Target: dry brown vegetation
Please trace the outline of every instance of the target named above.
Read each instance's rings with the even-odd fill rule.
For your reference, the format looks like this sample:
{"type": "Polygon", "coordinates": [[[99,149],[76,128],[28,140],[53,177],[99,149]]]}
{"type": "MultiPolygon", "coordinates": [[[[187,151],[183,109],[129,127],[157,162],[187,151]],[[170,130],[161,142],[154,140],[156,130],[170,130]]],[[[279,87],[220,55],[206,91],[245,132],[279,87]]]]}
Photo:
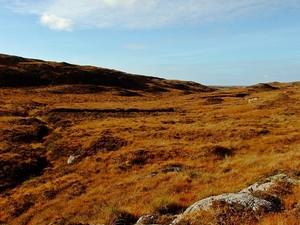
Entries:
{"type": "MultiPolygon", "coordinates": [[[[127,83],[101,83],[93,84],[86,82],[82,84],[67,82],[57,83],[44,80],[50,79],[47,70],[60,74],[61,69],[76,78],[76,72],[67,70],[74,65],[25,60],[1,56],[0,79],[0,166],[0,224],[90,224],[94,223],[113,224],[120,219],[126,224],[134,223],[142,215],[154,213],[158,215],[156,223],[169,224],[173,219],[173,215],[179,213],[196,201],[212,195],[238,191],[255,182],[259,182],[265,178],[278,173],[284,173],[299,180],[300,174],[300,83],[279,83],[261,84],[248,87],[226,87],[213,89],[192,83],[134,76],[116,71],[111,72],[136,82],[132,87],[127,83]],[[29,78],[36,77],[34,86],[9,85],[11,81],[6,80],[8,69],[17,79],[24,70],[29,78]],[[67,164],[68,156],[76,156],[72,164],[67,164]],[[40,77],[39,73],[46,77],[40,84],[40,77]],[[35,76],[32,68],[40,68],[35,76]]],[[[300,224],[299,186],[282,185],[282,188],[274,188],[269,194],[281,199],[281,208],[278,212],[254,214],[244,209],[219,202],[215,203],[213,212],[204,212],[197,218],[197,224],[251,224],[300,224]]],[[[93,71],[93,67],[76,67],[79,75],[84,77],[84,69],[93,71]]]]}

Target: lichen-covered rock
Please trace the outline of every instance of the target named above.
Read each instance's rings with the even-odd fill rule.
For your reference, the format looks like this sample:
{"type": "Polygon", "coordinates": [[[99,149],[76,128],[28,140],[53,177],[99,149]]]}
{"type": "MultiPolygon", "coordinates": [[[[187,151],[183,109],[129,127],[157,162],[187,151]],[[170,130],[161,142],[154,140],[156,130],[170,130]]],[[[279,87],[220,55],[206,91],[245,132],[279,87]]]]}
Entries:
{"type": "Polygon", "coordinates": [[[158,216],[158,214],[151,214],[147,215],[144,215],[140,217],[136,223],[138,225],[146,224],[150,224],[154,223],[158,216]]]}
{"type": "Polygon", "coordinates": [[[299,184],[300,182],[298,179],[294,179],[285,174],[281,173],[283,174],[277,174],[266,179],[269,180],[267,181],[274,182],[285,181],[289,182],[293,184],[299,184]]]}
{"type": "Polygon", "coordinates": [[[254,197],[255,193],[267,193],[267,191],[275,185],[280,184],[280,182],[287,182],[291,184],[300,184],[299,180],[291,178],[285,174],[278,174],[265,179],[266,182],[261,184],[257,183],[253,184],[237,193],[233,193],[223,194],[216,196],[209,197],[201,200],[195,203],[186,209],[183,214],[177,215],[177,218],[170,225],[175,225],[179,224],[182,220],[190,217],[198,212],[202,210],[206,210],[212,209],[214,202],[221,201],[226,203],[235,205],[236,204],[240,205],[255,212],[262,209],[268,212],[277,210],[280,206],[268,198],[266,200],[259,197],[254,197]]]}
{"type": "Polygon", "coordinates": [[[300,182],[296,180],[287,176],[286,174],[278,174],[273,176],[272,176],[266,179],[267,182],[266,183],[258,184],[260,183],[255,183],[244,189],[239,192],[240,193],[253,193],[259,191],[268,191],[272,186],[281,181],[285,181],[294,184],[296,184],[300,182]]]}
{"type": "Polygon", "coordinates": [[[263,208],[267,210],[271,211],[276,209],[276,206],[272,203],[268,201],[258,198],[246,193],[227,193],[229,194],[224,194],[216,196],[209,197],[199,201],[187,208],[183,214],[178,216],[172,223],[172,225],[174,225],[179,224],[179,223],[183,217],[186,217],[193,214],[198,212],[200,210],[208,210],[212,206],[213,202],[220,200],[230,204],[235,203],[239,204],[243,206],[251,209],[254,211],[263,208]]]}
{"type": "Polygon", "coordinates": [[[229,203],[238,203],[246,207],[252,208],[252,210],[256,210],[261,206],[268,208],[272,208],[275,207],[272,203],[255,197],[249,194],[243,193],[231,193],[227,194],[224,194],[216,196],[213,196],[199,201],[195,203],[186,210],[185,213],[191,213],[196,211],[200,209],[204,209],[205,210],[209,209],[213,202],[217,200],[221,200],[226,202],[229,203]]]}
{"type": "Polygon", "coordinates": [[[275,182],[271,182],[273,181],[261,184],[256,183],[240,191],[239,193],[252,193],[258,191],[266,191],[275,184],[275,182]]]}

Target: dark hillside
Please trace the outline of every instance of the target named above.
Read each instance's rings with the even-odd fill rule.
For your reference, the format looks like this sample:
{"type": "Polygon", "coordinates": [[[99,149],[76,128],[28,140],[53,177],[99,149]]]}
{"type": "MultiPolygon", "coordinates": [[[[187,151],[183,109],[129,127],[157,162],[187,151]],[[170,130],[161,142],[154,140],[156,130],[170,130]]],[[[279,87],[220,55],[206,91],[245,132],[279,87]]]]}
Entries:
{"type": "Polygon", "coordinates": [[[165,91],[170,88],[188,91],[190,90],[211,91],[214,89],[192,82],[168,81],[162,79],[148,76],[134,75],[115,70],[90,66],[80,66],[62,62],[61,63],[55,62],[50,62],[33,59],[28,59],[20,57],[0,54],[0,87],[23,87],[36,86],[59,85],[87,84],[104,86],[109,87],[118,87],[133,90],[165,91]]]}

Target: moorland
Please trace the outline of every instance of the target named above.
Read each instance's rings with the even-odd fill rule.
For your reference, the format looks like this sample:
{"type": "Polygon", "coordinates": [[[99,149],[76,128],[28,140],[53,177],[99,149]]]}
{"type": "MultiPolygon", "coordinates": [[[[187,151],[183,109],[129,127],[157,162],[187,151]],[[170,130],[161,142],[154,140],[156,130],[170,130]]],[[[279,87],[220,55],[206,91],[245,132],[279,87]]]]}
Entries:
{"type": "MultiPolygon", "coordinates": [[[[129,74],[119,71],[89,66],[79,66],[66,63],[50,62],[0,54],[0,224],[78,224],[133,224],[143,215],[157,215],[153,224],[170,224],[175,217],[195,202],[204,198],[221,194],[237,192],[254,183],[263,183],[268,177],[278,174],[285,174],[293,180],[300,180],[300,82],[286,83],[271,82],[237,87],[209,87],[193,82],[179,81],[129,74]]],[[[300,185],[282,180],[278,185],[264,193],[256,193],[262,198],[276,201],[278,206],[276,211],[253,213],[248,209],[229,206],[221,203],[213,210],[200,213],[197,218],[188,218],[180,224],[300,224],[300,185]]]]}

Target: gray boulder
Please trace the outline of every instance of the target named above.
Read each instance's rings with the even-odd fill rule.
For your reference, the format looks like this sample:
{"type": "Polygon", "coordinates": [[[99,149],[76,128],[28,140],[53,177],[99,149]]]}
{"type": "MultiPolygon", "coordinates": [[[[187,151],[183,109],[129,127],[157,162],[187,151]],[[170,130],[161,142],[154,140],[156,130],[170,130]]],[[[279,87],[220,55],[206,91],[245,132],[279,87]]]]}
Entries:
{"type": "Polygon", "coordinates": [[[211,206],[213,202],[217,200],[221,200],[227,203],[237,203],[249,208],[250,208],[255,211],[256,210],[261,206],[271,209],[273,208],[273,206],[271,202],[264,200],[258,198],[246,193],[229,193],[227,194],[223,194],[216,196],[209,197],[205,199],[199,201],[188,207],[184,213],[192,213],[197,211],[200,209],[204,210],[208,210],[211,206]]]}
{"type": "Polygon", "coordinates": [[[270,182],[269,182],[261,184],[256,183],[240,191],[239,193],[249,193],[249,194],[254,192],[261,191],[266,191],[276,183],[272,181],[270,182]]]}
{"type": "Polygon", "coordinates": [[[195,203],[186,209],[184,213],[178,216],[171,224],[171,225],[175,225],[179,223],[184,217],[188,217],[192,215],[200,210],[208,210],[212,205],[214,201],[221,200],[227,203],[236,203],[252,209],[254,212],[262,207],[265,209],[270,210],[275,210],[276,206],[272,203],[268,201],[255,197],[247,193],[227,193],[229,194],[224,194],[216,196],[209,197],[199,201],[195,203]]]}

